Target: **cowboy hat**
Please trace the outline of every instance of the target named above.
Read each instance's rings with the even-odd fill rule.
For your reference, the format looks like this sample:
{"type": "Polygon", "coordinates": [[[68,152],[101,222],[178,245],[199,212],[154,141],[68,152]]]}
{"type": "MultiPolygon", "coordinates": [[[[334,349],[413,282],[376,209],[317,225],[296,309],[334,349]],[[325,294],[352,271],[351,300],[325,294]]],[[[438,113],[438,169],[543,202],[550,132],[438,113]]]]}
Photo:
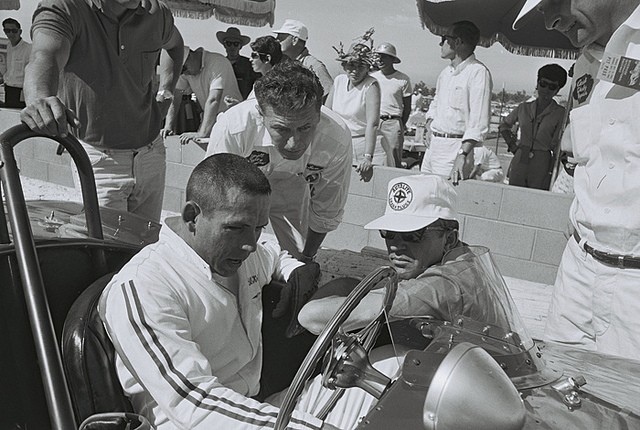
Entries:
{"type": "Polygon", "coordinates": [[[251,39],[250,37],[241,34],[240,30],[235,27],[230,27],[225,31],[218,31],[215,36],[222,45],[227,40],[235,40],[240,41],[241,47],[249,43],[251,39]]]}

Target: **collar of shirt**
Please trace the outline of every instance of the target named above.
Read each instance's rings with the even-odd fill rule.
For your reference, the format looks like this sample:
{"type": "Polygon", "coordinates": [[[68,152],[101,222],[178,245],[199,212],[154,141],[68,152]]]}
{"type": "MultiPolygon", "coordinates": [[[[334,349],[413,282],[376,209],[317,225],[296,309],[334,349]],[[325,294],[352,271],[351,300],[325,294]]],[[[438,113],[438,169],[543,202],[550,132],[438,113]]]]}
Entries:
{"type": "Polygon", "coordinates": [[[310,55],[308,50],[309,49],[305,47],[303,50],[296,58],[297,61],[302,61],[303,58],[309,55],[310,55]]]}
{"type": "Polygon", "coordinates": [[[451,69],[452,74],[455,75],[459,74],[470,64],[476,61],[476,59],[475,54],[472,54],[455,67],[450,64],[449,66],[451,69]]]}
{"type": "Polygon", "coordinates": [[[210,267],[186,242],[166,224],[163,224],[160,231],[160,238],[171,247],[171,258],[179,258],[185,262],[189,262],[208,279],[212,281],[212,272],[210,267]]]}
{"type": "MultiPolygon", "coordinates": [[[[89,5],[99,10],[103,14],[111,19],[114,19],[110,14],[105,13],[104,8],[104,3],[107,1],[113,1],[111,0],[85,0],[89,5]]],[[[140,3],[135,9],[131,9],[126,12],[133,12],[138,15],[147,13],[140,3]]],[[[115,21],[121,21],[129,14],[125,13],[120,19],[115,21]]]]}

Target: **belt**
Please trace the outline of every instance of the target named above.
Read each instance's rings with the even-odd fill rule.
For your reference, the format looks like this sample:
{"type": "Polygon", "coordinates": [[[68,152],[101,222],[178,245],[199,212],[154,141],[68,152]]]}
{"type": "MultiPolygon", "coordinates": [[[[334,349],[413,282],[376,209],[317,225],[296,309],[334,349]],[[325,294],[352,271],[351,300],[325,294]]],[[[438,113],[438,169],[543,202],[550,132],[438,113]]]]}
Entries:
{"type": "Polygon", "coordinates": [[[436,137],[449,138],[455,139],[459,139],[463,137],[464,136],[463,134],[445,133],[441,133],[436,131],[432,131],[432,135],[436,137]]]}
{"type": "MultiPolygon", "coordinates": [[[[614,254],[597,250],[592,247],[585,242],[583,245],[583,249],[595,259],[603,264],[620,268],[640,269],[640,257],[636,257],[627,255],[622,255],[614,254]]],[[[574,232],[573,237],[579,245],[581,240],[578,233],[574,232]]]]}
{"type": "Polygon", "coordinates": [[[401,116],[393,115],[382,115],[381,114],[380,119],[385,120],[389,120],[394,119],[401,120],[402,118],[401,116]]]}

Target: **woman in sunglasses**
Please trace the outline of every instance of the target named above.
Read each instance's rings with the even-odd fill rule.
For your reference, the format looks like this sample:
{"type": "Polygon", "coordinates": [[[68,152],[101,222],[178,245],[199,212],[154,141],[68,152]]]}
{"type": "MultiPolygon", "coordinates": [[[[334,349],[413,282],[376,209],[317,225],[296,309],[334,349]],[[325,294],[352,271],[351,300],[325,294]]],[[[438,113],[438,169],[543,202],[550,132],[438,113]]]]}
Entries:
{"type": "Polygon", "coordinates": [[[250,44],[252,50],[251,55],[251,62],[253,70],[263,76],[273,68],[277,64],[281,61],[282,55],[280,43],[272,36],[264,36],[258,38],[250,44]]]}
{"type": "Polygon", "coordinates": [[[325,105],[340,115],[347,125],[351,132],[353,148],[353,164],[363,181],[369,181],[373,173],[373,165],[388,165],[386,153],[382,146],[382,138],[378,131],[380,112],[380,100],[381,96],[379,84],[369,73],[375,58],[370,47],[365,44],[369,39],[366,33],[361,40],[352,45],[346,53],[342,50],[342,45],[337,49],[338,55],[337,61],[341,62],[345,74],[337,75],[325,105]]]}
{"type": "Polygon", "coordinates": [[[556,64],[548,64],[538,70],[537,83],[537,98],[531,101],[523,102],[506,117],[499,126],[500,133],[505,138],[510,152],[514,152],[514,157],[511,163],[509,175],[509,184],[524,187],[548,190],[552,174],[554,153],[558,150],[566,110],[552,99],[567,82],[567,74],[564,68],[556,64]],[[512,130],[516,123],[520,125],[521,137],[519,141],[512,130]]]}

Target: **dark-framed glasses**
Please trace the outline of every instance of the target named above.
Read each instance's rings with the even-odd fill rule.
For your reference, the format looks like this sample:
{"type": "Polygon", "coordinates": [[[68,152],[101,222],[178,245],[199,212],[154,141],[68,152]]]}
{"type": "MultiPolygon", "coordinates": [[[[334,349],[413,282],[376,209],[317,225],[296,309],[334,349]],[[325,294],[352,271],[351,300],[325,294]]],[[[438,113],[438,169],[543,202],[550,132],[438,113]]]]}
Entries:
{"type": "Polygon", "coordinates": [[[13,29],[9,28],[4,28],[3,30],[5,34],[9,34],[13,33],[15,34],[20,32],[20,29],[14,28],[13,29]]]}
{"type": "Polygon", "coordinates": [[[440,227],[424,227],[424,228],[417,230],[409,232],[397,232],[389,230],[379,230],[380,236],[384,239],[393,240],[398,234],[402,240],[406,242],[417,243],[421,242],[423,238],[426,231],[448,231],[448,229],[440,227]]]}
{"type": "Polygon", "coordinates": [[[225,41],[224,44],[227,47],[236,47],[240,46],[240,42],[238,41],[225,41]]]}
{"type": "Polygon", "coordinates": [[[270,54],[266,54],[257,52],[256,51],[252,51],[250,56],[251,56],[252,59],[259,59],[264,63],[265,63],[269,62],[271,58],[270,54]]]}
{"type": "Polygon", "coordinates": [[[541,79],[541,80],[538,81],[538,85],[542,88],[547,88],[552,91],[558,90],[559,86],[557,83],[553,82],[549,82],[541,79]]]}
{"type": "Polygon", "coordinates": [[[442,35],[441,38],[440,45],[443,45],[447,40],[452,39],[456,39],[456,36],[450,35],[442,35]]]}

